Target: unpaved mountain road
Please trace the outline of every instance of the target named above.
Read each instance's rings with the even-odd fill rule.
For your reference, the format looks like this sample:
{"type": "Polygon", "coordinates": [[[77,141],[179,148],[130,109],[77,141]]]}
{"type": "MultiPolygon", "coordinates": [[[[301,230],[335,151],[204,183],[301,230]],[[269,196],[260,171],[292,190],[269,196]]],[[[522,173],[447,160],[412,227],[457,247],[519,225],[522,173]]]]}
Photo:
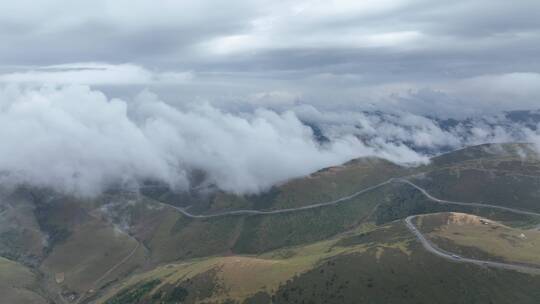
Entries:
{"type": "Polygon", "coordinates": [[[260,210],[248,209],[228,211],[204,215],[205,214],[193,214],[189,212],[184,208],[175,206],[159,201],[155,201],[156,203],[166,207],[175,209],[187,217],[197,219],[202,219],[236,215],[265,215],[289,213],[312,209],[335,205],[347,201],[360,195],[392,183],[401,183],[406,184],[420,191],[427,198],[432,201],[443,204],[496,209],[525,215],[540,216],[540,213],[484,203],[469,203],[452,201],[440,199],[433,196],[423,188],[417,185],[405,178],[390,178],[387,181],[371,186],[347,196],[327,202],[319,203],[293,208],[270,210],[260,210]]]}
{"type": "Polygon", "coordinates": [[[454,262],[463,263],[470,263],[475,264],[481,266],[488,266],[492,267],[531,273],[540,274],[540,266],[528,265],[521,264],[517,263],[509,263],[497,262],[485,260],[475,259],[463,257],[453,253],[443,250],[434,244],[424,236],[412,222],[412,220],[418,215],[414,215],[406,218],[405,223],[407,227],[416,237],[421,243],[426,250],[438,256],[454,262]]]}
{"type": "Polygon", "coordinates": [[[433,196],[423,188],[419,186],[404,178],[395,178],[393,182],[398,182],[407,184],[413,187],[421,192],[425,196],[430,200],[439,203],[444,204],[474,207],[496,209],[510,212],[518,214],[528,215],[535,216],[540,216],[540,213],[507,207],[490,204],[484,203],[473,203],[459,202],[440,199],[433,196]]]}
{"type": "MultiPolygon", "coordinates": [[[[74,303],[75,304],[81,303],[83,301],[87,298],[88,294],[91,294],[90,290],[93,289],[93,290],[97,290],[99,286],[98,284],[114,271],[127,262],[136,252],[139,248],[141,243],[134,238],[133,238],[136,242],[136,246],[121,260],[106,271],[102,276],[95,280],[93,284],[95,288],[92,288],[83,293],[74,303]]],[[[60,298],[65,302],[65,300],[60,294],[60,298]]],[[[127,236],[131,237],[129,234],[127,236]]]]}
{"type": "Polygon", "coordinates": [[[312,209],[324,207],[338,204],[345,201],[349,200],[362,194],[376,189],[391,183],[393,179],[390,179],[386,181],[359,191],[352,194],[332,201],[320,203],[313,204],[295,208],[280,209],[274,210],[260,210],[248,209],[229,211],[205,215],[199,215],[190,213],[184,208],[179,207],[158,201],[154,201],[163,206],[174,209],[178,211],[187,217],[197,219],[203,219],[219,217],[225,216],[244,215],[263,215],[280,214],[289,213],[312,209]]]}
{"type": "MultiPolygon", "coordinates": [[[[336,205],[383,186],[392,183],[400,183],[408,185],[421,192],[425,197],[434,202],[442,204],[494,209],[501,210],[518,214],[540,217],[540,213],[484,203],[471,203],[452,201],[436,198],[423,188],[405,178],[392,178],[386,181],[364,189],[347,196],[332,201],[308,205],[300,207],[275,210],[239,210],[223,212],[205,215],[200,215],[189,213],[186,209],[174,206],[161,202],[156,203],[166,207],[175,209],[187,217],[197,219],[204,219],[224,216],[245,215],[260,215],[283,214],[336,205]]],[[[422,244],[426,250],[438,256],[455,262],[470,263],[478,265],[526,272],[540,274],[540,266],[527,265],[516,263],[506,263],[474,259],[459,256],[453,253],[442,250],[428,240],[414,225],[411,221],[418,215],[412,215],[405,219],[406,226],[416,237],[422,244]]]]}

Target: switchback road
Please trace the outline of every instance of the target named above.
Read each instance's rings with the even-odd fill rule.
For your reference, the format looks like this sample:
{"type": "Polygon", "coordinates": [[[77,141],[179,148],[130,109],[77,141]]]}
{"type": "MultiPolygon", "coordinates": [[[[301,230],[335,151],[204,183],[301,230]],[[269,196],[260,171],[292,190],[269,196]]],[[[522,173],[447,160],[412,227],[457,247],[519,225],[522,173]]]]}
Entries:
{"type": "Polygon", "coordinates": [[[236,215],[260,215],[283,214],[318,208],[339,204],[354,198],[360,195],[371,191],[392,183],[401,183],[406,184],[418,190],[427,198],[432,201],[443,204],[496,209],[524,215],[540,216],[540,213],[507,207],[484,203],[469,203],[452,201],[440,199],[433,196],[423,188],[417,185],[405,178],[392,178],[384,182],[371,186],[347,196],[342,197],[338,199],[327,202],[311,204],[309,205],[293,208],[270,210],[262,210],[248,209],[228,211],[204,215],[205,214],[193,214],[189,212],[184,208],[157,201],[156,203],[169,208],[173,208],[187,217],[197,219],[215,218],[216,217],[236,215]]]}
{"type": "Polygon", "coordinates": [[[540,266],[526,265],[515,263],[509,263],[497,262],[485,260],[475,259],[463,257],[453,253],[443,250],[434,244],[424,236],[412,222],[412,221],[417,215],[406,217],[405,222],[407,227],[416,237],[421,243],[426,250],[438,256],[455,262],[462,263],[470,263],[482,266],[488,266],[505,269],[520,271],[525,272],[531,272],[535,273],[540,274],[540,266]]]}
{"type": "MultiPolygon", "coordinates": [[[[400,183],[408,185],[421,192],[425,197],[434,202],[442,204],[496,209],[523,215],[536,216],[540,217],[540,213],[484,203],[471,203],[452,201],[436,198],[423,188],[405,178],[392,178],[386,181],[359,191],[347,196],[332,201],[308,205],[300,207],[275,210],[253,210],[249,209],[229,211],[205,215],[192,214],[184,209],[161,202],[158,204],[177,210],[188,218],[202,219],[236,215],[265,215],[289,213],[318,208],[334,205],[347,201],[360,195],[379,188],[390,183],[400,183]]],[[[540,274],[540,266],[527,265],[516,263],[507,263],[467,258],[442,250],[426,238],[416,227],[411,221],[418,215],[411,215],[404,220],[407,227],[416,237],[421,243],[426,250],[438,256],[452,261],[464,263],[470,263],[482,266],[487,266],[504,269],[529,272],[540,274]]]]}

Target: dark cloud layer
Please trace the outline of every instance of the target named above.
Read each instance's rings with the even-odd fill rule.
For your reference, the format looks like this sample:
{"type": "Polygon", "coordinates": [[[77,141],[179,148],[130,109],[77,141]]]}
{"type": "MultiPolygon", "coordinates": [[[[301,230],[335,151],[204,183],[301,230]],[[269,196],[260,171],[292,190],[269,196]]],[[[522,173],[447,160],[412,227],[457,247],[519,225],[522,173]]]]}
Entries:
{"type": "MultiPolygon", "coordinates": [[[[27,0],[0,4],[0,73],[33,71],[51,65],[80,63],[131,64],[154,73],[192,73],[192,82],[140,85],[136,90],[123,83],[123,88],[109,90],[125,94],[150,86],[166,96],[183,96],[175,100],[214,99],[243,100],[254,94],[276,91],[286,91],[300,94],[305,102],[329,105],[333,104],[363,106],[387,99],[403,100],[404,93],[410,99],[427,90],[440,92],[452,100],[471,103],[471,113],[482,112],[482,107],[492,101],[497,105],[490,110],[530,108],[532,98],[539,100],[533,89],[531,94],[506,94],[503,101],[496,93],[485,97],[485,87],[494,86],[488,80],[517,73],[529,76],[522,81],[538,85],[536,75],[540,74],[540,2],[533,0],[513,1],[463,0],[457,1],[395,0],[373,1],[265,1],[140,1],[95,1],[82,5],[67,1],[47,1],[38,5],[27,0]],[[455,89],[463,80],[484,78],[483,87],[462,94],[455,89]]],[[[19,82],[38,82],[28,72],[26,80],[19,77],[19,82]]],[[[96,84],[95,79],[87,78],[82,84],[96,84]]]]}

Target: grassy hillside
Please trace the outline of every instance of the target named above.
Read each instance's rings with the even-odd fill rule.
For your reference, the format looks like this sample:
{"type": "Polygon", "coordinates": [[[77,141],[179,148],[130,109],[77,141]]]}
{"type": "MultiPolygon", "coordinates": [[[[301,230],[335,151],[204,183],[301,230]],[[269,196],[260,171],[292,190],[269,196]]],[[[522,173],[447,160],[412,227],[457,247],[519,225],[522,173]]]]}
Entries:
{"type": "Polygon", "coordinates": [[[45,249],[49,240],[48,235],[42,230],[34,212],[36,207],[33,203],[31,196],[23,191],[17,191],[13,192],[7,189],[1,189],[0,194],[0,256],[21,262],[27,265],[37,265],[43,258],[45,254],[45,249]]]}
{"type": "Polygon", "coordinates": [[[125,276],[137,267],[141,266],[145,259],[145,249],[132,237],[114,226],[98,207],[103,203],[99,199],[87,200],[66,196],[61,196],[42,189],[21,188],[3,197],[1,203],[4,211],[0,213],[0,252],[5,257],[11,258],[32,267],[32,273],[39,274],[40,283],[47,286],[56,293],[61,293],[69,297],[76,297],[125,276]],[[122,262],[129,255],[129,260],[122,262]]]}
{"type": "Polygon", "coordinates": [[[38,276],[29,269],[15,262],[0,257],[0,295],[2,303],[19,304],[45,304],[49,301],[41,294],[38,280],[38,276]]]}
{"type": "MultiPolygon", "coordinates": [[[[509,225],[518,226],[535,224],[538,220],[511,213],[478,208],[441,205],[428,200],[420,193],[407,185],[391,184],[379,189],[366,193],[335,206],[284,214],[249,216],[231,216],[208,219],[190,219],[171,209],[157,205],[150,199],[139,199],[133,204],[117,204],[116,221],[129,223],[131,233],[149,249],[150,261],[153,265],[161,263],[206,256],[236,253],[241,254],[256,254],[286,246],[300,245],[323,240],[353,228],[363,223],[374,222],[379,225],[414,214],[430,213],[445,211],[458,211],[476,214],[502,221],[509,225]]],[[[399,175],[413,171],[413,169],[400,168],[383,161],[368,159],[350,162],[342,166],[323,170],[303,179],[294,180],[259,197],[266,196],[265,208],[273,208],[279,197],[298,197],[282,206],[298,206],[310,203],[316,193],[329,192],[328,198],[336,199],[336,192],[349,194],[386,179],[395,174],[399,175]],[[370,182],[369,177],[380,171],[374,180],[370,182]],[[331,192],[329,188],[334,189],[349,189],[331,192]],[[303,196],[298,193],[314,193],[303,196]],[[343,183],[347,186],[335,187],[343,183]]],[[[472,158],[507,158],[508,154],[494,154],[494,148],[481,147],[470,148],[474,157],[470,157],[467,149],[456,152],[459,157],[442,156],[453,160],[442,162],[438,158],[430,165],[414,169],[418,172],[442,170],[451,166],[457,168],[469,166],[472,158]]],[[[421,183],[429,178],[415,180],[421,183]]],[[[253,197],[241,198],[235,200],[253,199],[253,197]]],[[[482,190],[472,189],[481,194],[482,190]]]]}
{"type": "Polygon", "coordinates": [[[465,148],[440,155],[433,158],[431,164],[437,167],[443,167],[457,163],[480,160],[513,159],[517,158],[521,160],[539,161],[539,156],[535,148],[528,144],[522,143],[505,143],[501,144],[485,144],[474,146],[465,147],[465,148]]]}
{"type": "Polygon", "coordinates": [[[259,253],[285,246],[304,244],[321,240],[351,229],[362,223],[371,221],[378,204],[386,200],[385,191],[381,189],[363,195],[339,205],[285,214],[281,214],[250,216],[229,216],[206,219],[190,219],[171,209],[164,207],[158,207],[150,200],[146,200],[127,207],[123,206],[120,212],[129,223],[134,237],[141,241],[149,251],[150,262],[154,264],[198,257],[236,253],[259,253]]]}
{"type": "Polygon", "coordinates": [[[199,201],[190,206],[190,211],[197,214],[209,214],[225,210],[242,209],[251,209],[266,210],[291,208],[325,202],[349,195],[357,191],[380,183],[392,177],[405,175],[412,171],[408,168],[402,167],[382,159],[374,158],[365,158],[351,161],[339,166],[324,169],[304,177],[293,179],[281,185],[274,186],[265,193],[253,195],[238,196],[221,192],[217,192],[206,201],[199,201]]]}
{"type": "MultiPolygon", "coordinates": [[[[158,294],[160,299],[166,299],[170,291],[179,286],[188,292],[186,299],[190,303],[201,300],[210,301],[224,301],[228,299],[243,299],[259,292],[270,293],[278,289],[281,284],[301,273],[310,270],[321,261],[328,258],[347,252],[363,251],[365,248],[353,245],[340,247],[335,245],[343,238],[339,237],[303,246],[289,247],[254,256],[240,255],[206,258],[165,265],[143,274],[135,276],[123,285],[129,287],[122,293],[125,299],[127,294],[136,294],[146,282],[160,282],[139,299],[144,303],[158,294]],[[201,292],[202,281],[206,282],[207,292],[201,292]]],[[[373,226],[364,226],[353,231],[348,232],[345,236],[357,235],[372,230],[373,226]]],[[[121,296],[110,299],[108,303],[121,303],[121,296]]]]}
{"type": "Polygon", "coordinates": [[[466,264],[455,264],[431,255],[414,243],[408,247],[410,254],[394,249],[384,249],[372,248],[362,253],[356,253],[338,256],[283,285],[277,292],[275,297],[276,303],[334,303],[536,303],[539,296],[540,278],[529,274],[482,268],[466,264]]]}
{"type": "Polygon", "coordinates": [[[405,175],[409,172],[408,168],[402,167],[381,159],[369,158],[350,161],[340,166],[324,169],[306,177],[293,180],[279,187],[278,192],[272,205],[272,209],[278,209],[295,207],[324,202],[334,200],[385,181],[392,177],[405,175]]]}
{"type": "Polygon", "coordinates": [[[73,231],[66,241],[54,248],[41,265],[41,270],[46,273],[62,276],[61,286],[73,292],[82,293],[90,289],[95,289],[108,281],[123,276],[136,267],[142,265],[145,253],[143,247],[139,246],[137,241],[112,227],[99,222],[90,222],[78,227],[73,231]],[[103,277],[106,273],[132,252],[134,252],[130,259],[105,277],[103,277]]]}
{"type": "Polygon", "coordinates": [[[195,260],[166,265],[149,272],[135,276],[102,298],[101,302],[113,304],[130,303],[160,303],[177,300],[183,303],[269,303],[272,299],[277,303],[385,303],[535,303],[540,295],[540,277],[524,273],[483,268],[472,265],[453,263],[432,255],[424,250],[400,221],[376,228],[364,227],[331,239],[305,246],[289,247],[255,256],[232,256],[195,260]]]}
{"type": "MultiPolygon", "coordinates": [[[[250,303],[265,303],[273,296],[280,304],[304,297],[318,303],[322,301],[340,303],[337,299],[356,303],[363,298],[352,298],[355,289],[376,297],[383,290],[374,287],[375,273],[401,267],[405,273],[417,268],[417,275],[445,281],[438,292],[448,289],[448,296],[456,297],[452,290],[468,289],[463,285],[427,274],[422,261],[430,258],[398,221],[409,215],[442,212],[460,212],[478,215],[501,223],[501,230],[483,230],[484,226],[476,227],[473,233],[451,225],[430,236],[441,246],[476,256],[534,262],[535,251],[512,256],[510,244],[536,247],[535,233],[527,231],[530,243],[515,241],[516,233],[539,224],[539,218],[484,208],[442,205],[429,200],[417,190],[405,184],[392,183],[334,205],[289,213],[192,219],[153,199],[169,200],[176,205],[187,206],[195,201],[175,201],[188,197],[172,194],[161,188],[159,195],[151,195],[112,191],[97,198],[84,200],[60,195],[41,189],[23,189],[11,195],[0,192],[0,254],[32,267],[34,272],[41,273],[48,286],[67,300],[83,297],[82,304],[106,294],[119,296],[111,303],[196,302],[202,299],[224,301],[228,299],[250,303]],[[369,269],[368,283],[352,278],[349,269],[337,268],[335,275],[347,278],[338,285],[326,280],[339,280],[325,275],[327,260],[342,266],[353,263],[369,269]],[[323,290],[320,284],[328,285],[328,293],[322,294],[323,290]],[[474,247],[476,240],[483,238],[485,242],[474,247]],[[265,273],[264,280],[252,274],[265,273]],[[504,237],[496,233],[504,230],[504,237]]],[[[538,210],[540,162],[525,145],[483,145],[454,152],[435,158],[430,164],[414,168],[406,168],[373,158],[357,160],[279,185],[262,194],[242,196],[217,192],[207,198],[197,197],[201,204],[188,207],[192,213],[209,213],[246,208],[265,210],[291,208],[338,199],[397,176],[406,176],[439,198],[463,201],[481,201],[530,210],[538,210]]],[[[469,284],[479,284],[483,280],[497,286],[512,278],[528,287],[537,278],[491,270],[481,275],[473,274],[474,266],[458,265],[459,271],[450,275],[469,284]]],[[[420,287],[409,285],[405,277],[384,276],[380,279],[404,293],[420,287]]],[[[432,269],[441,266],[441,273],[452,270],[452,263],[431,257],[432,269]]],[[[526,301],[506,293],[495,299],[526,301]]],[[[410,298],[411,303],[427,301],[419,293],[410,298]]],[[[464,302],[475,300],[482,302],[487,298],[464,297],[464,302]]],[[[399,293],[389,294],[388,301],[397,299],[399,293]]]]}
{"type": "Polygon", "coordinates": [[[533,227],[540,224],[540,217],[529,215],[518,214],[508,211],[500,210],[489,208],[482,208],[471,206],[462,206],[443,204],[438,203],[428,199],[419,191],[409,185],[403,184],[395,184],[385,187],[385,198],[378,207],[375,212],[373,217],[377,225],[383,224],[395,220],[402,219],[410,215],[424,214],[453,211],[473,214],[492,219],[513,227],[533,227]]]}
{"type": "Polygon", "coordinates": [[[436,244],[443,249],[470,257],[484,258],[497,261],[512,262],[540,265],[540,232],[535,229],[522,229],[512,228],[491,220],[476,216],[459,213],[442,213],[418,217],[416,225],[422,231],[436,244]]]}
{"type": "MultiPolygon", "coordinates": [[[[147,209],[152,201],[131,208],[130,217],[135,232],[148,248],[154,264],[196,258],[200,260],[162,266],[153,271],[134,277],[124,286],[129,285],[113,303],[125,301],[172,301],[174,293],[188,303],[205,299],[224,300],[229,299],[238,300],[253,297],[253,301],[266,301],[272,297],[287,303],[303,281],[324,280],[322,261],[335,260],[337,264],[358,263],[376,272],[392,267],[409,267],[405,272],[412,272],[415,268],[427,280],[436,279],[442,282],[436,293],[454,296],[465,286],[457,281],[479,284],[484,280],[497,287],[508,282],[518,290],[537,284],[536,278],[529,275],[495,270],[483,270],[477,275],[474,266],[458,265],[459,272],[454,271],[453,264],[432,256],[417,245],[401,224],[386,224],[413,214],[453,211],[475,214],[502,222],[509,227],[526,227],[538,224],[538,218],[484,208],[442,205],[429,200],[412,187],[402,184],[390,184],[337,205],[285,214],[246,216],[230,216],[208,219],[190,219],[164,207],[147,209]],[[234,283],[234,278],[243,278],[251,273],[275,273],[274,279],[234,283]],[[436,265],[445,264],[439,277],[429,274],[423,259],[429,260],[436,265]],[[376,229],[369,233],[358,233],[358,227],[376,229]],[[445,279],[447,270],[455,274],[455,279],[445,279]],[[205,292],[197,294],[193,286],[205,292]],[[522,286],[514,282],[529,282],[522,286]]],[[[207,213],[240,206],[263,209],[299,206],[334,199],[380,182],[394,176],[418,174],[412,179],[440,198],[468,201],[483,201],[487,198],[498,198],[501,205],[528,208],[532,206],[538,188],[534,182],[540,163],[524,145],[485,145],[462,150],[436,158],[431,164],[416,168],[402,168],[372,159],[352,162],[339,167],[326,169],[305,178],[291,181],[257,197],[216,196],[207,213]],[[519,197],[501,188],[501,183],[519,191],[519,197]]],[[[350,287],[342,286],[330,293],[318,294],[320,287],[314,290],[304,287],[315,295],[312,299],[316,304],[321,299],[337,303],[352,296],[343,291],[350,287]]],[[[390,301],[403,297],[403,293],[411,293],[410,302],[429,302],[427,298],[411,289],[421,287],[394,285],[401,292],[381,297],[390,301]]],[[[487,295],[493,290],[495,303],[510,300],[528,301],[533,298],[520,298],[512,292],[501,294],[496,287],[483,287],[487,295]]],[[[351,290],[362,289],[369,297],[384,292],[369,281],[367,289],[356,284],[351,290]]],[[[464,294],[462,302],[492,300],[485,297],[464,294]]],[[[483,236],[479,234],[469,239],[463,238],[461,246],[483,236]]],[[[407,285],[407,280],[400,278],[395,282],[386,276],[384,280],[407,285]]],[[[482,252],[481,245],[474,252],[482,252]]],[[[441,234],[438,240],[444,241],[441,234]]]]}
{"type": "Polygon", "coordinates": [[[529,151],[526,145],[485,145],[477,147],[469,148],[458,152],[436,158],[430,166],[421,170],[425,173],[416,178],[414,182],[421,185],[434,195],[446,199],[467,202],[483,202],[527,210],[540,211],[540,162],[537,155],[529,151]],[[468,157],[468,153],[473,153],[476,158],[468,157]]]}

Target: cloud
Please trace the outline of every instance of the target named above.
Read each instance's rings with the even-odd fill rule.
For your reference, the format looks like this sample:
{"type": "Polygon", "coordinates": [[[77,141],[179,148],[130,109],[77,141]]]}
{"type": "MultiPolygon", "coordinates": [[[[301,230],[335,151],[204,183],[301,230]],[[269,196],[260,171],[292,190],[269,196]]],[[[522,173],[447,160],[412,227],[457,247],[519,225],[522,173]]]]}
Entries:
{"type": "Polygon", "coordinates": [[[393,113],[371,112],[331,111],[321,111],[311,106],[304,105],[293,108],[298,117],[303,120],[319,126],[331,137],[346,134],[352,134],[360,138],[369,145],[375,144],[383,140],[387,142],[406,144],[417,149],[426,149],[439,151],[444,149],[460,147],[462,144],[462,136],[453,133],[447,130],[444,130],[434,121],[425,117],[406,112],[399,112],[393,111],[393,113]]]}
{"type": "Polygon", "coordinates": [[[381,155],[395,161],[425,161],[425,158],[403,145],[382,140],[375,145],[367,146],[352,135],[335,136],[328,145],[322,147],[314,139],[311,129],[302,123],[293,112],[288,111],[280,113],[260,108],[251,113],[230,114],[206,104],[190,106],[182,111],[160,101],[157,96],[147,91],[142,93],[132,102],[108,98],[102,93],[85,86],[61,86],[29,87],[7,86],[0,91],[0,137],[3,143],[0,149],[0,168],[4,182],[24,182],[87,195],[95,194],[114,184],[134,185],[146,179],[163,180],[178,189],[187,189],[191,170],[203,170],[208,176],[207,183],[214,184],[223,190],[241,193],[257,192],[294,177],[302,176],[321,168],[341,163],[355,157],[370,155],[381,155]]]}
{"type": "Polygon", "coordinates": [[[412,84],[401,86],[375,86],[369,93],[374,94],[368,97],[373,101],[374,107],[383,110],[397,109],[422,115],[443,118],[456,118],[461,119],[489,114],[493,115],[503,111],[522,110],[536,110],[540,108],[540,73],[510,73],[481,75],[473,77],[424,85],[412,84]]]}
{"type": "Polygon", "coordinates": [[[465,94],[483,95],[485,100],[490,99],[494,101],[501,101],[502,98],[511,99],[530,100],[530,106],[534,104],[538,107],[538,99],[540,96],[540,73],[536,73],[530,72],[526,73],[522,72],[495,74],[482,75],[462,80],[456,84],[454,90],[458,90],[465,94]]]}
{"type": "Polygon", "coordinates": [[[468,146],[486,143],[535,142],[540,133],[538,110],[521,113],[513,113],[522,118],[512,119],[512,113],[507,114],[500,112],[495,115],[487,114],[461,120],[432,118],[396,109],[385,112],[379,110],[371,111],[354,111],[320,110],[310,105],[298,105],[291,108],[301,120],[319,127],[325,136],[332,137],[341,136],[345,134],[353,135],[362,140],[367,146],[375,146],[382,141],[388,143],[399,143],[411,149],[421,155],[430,156],[468,146]]]}
{"type": "Polygon", "coordinates": [[[116,96],[131,96],[144,87],[149,87],[167,101],[177,101],[179,95],[187,100],[247,100],[259,92],[294,92],[303,102],[334,109],[348,107],[353,109],[369,105],[386,106],[420,114],[432,113],[442,116],[463,117],[483,113],[487,110],[532,109],[540,96],[534,76],[540,74],[540,62],[536,59],[540,41],[540,1],[524,0],[517,3],[484,0],[472,1],[460,0],[449,2],[418,0],[351,1],[306,1],[234,0],[223,3],[207,0],[182,2],[174,1],[111,1],[99,0],[83,5],[64,0],[56,1],[46,0],[38,7],[26,0],[0,3],[0,72],[3,83],[73,83],[116,87],[101,89],[116,96]]]}
{"type": "Polygon", "coordinates": [[[140,85],[181,84],[191,80],[194,76],[189,72],[154,72],[133,64],[121,64],[117,65],[100,63],[74,63],[72,64],[66,64],[41,67],[33,70],[0,74],[0,82],[9,83],[61,84],[109,85],[140,85]]]}
{"type": "Polygon", "coordinates": [[[26,182],[36,185],[52,187],[62,191],[79,193],[87,195],[100,192],[109,184],[131,182],[135,179],[150,178],[165,180],[172,180],[176,178],[178,183],[185,183],[180,175],[170,169],[138,127],[127,118],[127,104],[120,100],[108,100],[102,93],[90,90],[86,87],[77,87],[29,89],[21,89],[11,86],[0,91],[0,137],[3,143],[0,148],[0,169],[4,183],[26,182]]]}
{"type": "Polygon", "coordinates": [[[118,186],[137,187],[140,183],[150,180],[161,181],[178,190],[185,190],[192,186],[190,176],[195,171],[205,173],[206,179],[202,185],[213,185],[225,191],[240,193],[256,193],[295,177],[300,177],[322,168],[340,164],[356,157],[375,156],[401,163],[425,163],[430,155],[472,144],[529,140],[537,141],[538,131],[500,116],[461,122],[446,128],[442,122],[407,112],[396,111],[392,113],[319,110],[315,106],[289,103],[291,95],[280,92],[271,92],[255,96],[262,98],[275,94],[284,98],[286,106],[271,104],[274,110],[255,102],[250,107],[240,111],[228,111],[206,103],[191,103],[175,107],[162,101],[155,93],[144,91],[131,100],[110,99],[100,91],[79,85],[61,85],[32,86],[8,85],[0,88],[0,179],[2,183],[22,183],[53,188],[60,191],[82,195],[96,195],[109,187],[118,186]],[[328,141],[319,142],[313,128],[317,128],[328,141]]]}

